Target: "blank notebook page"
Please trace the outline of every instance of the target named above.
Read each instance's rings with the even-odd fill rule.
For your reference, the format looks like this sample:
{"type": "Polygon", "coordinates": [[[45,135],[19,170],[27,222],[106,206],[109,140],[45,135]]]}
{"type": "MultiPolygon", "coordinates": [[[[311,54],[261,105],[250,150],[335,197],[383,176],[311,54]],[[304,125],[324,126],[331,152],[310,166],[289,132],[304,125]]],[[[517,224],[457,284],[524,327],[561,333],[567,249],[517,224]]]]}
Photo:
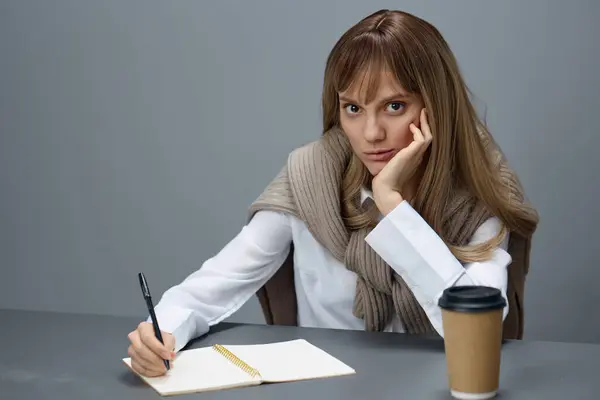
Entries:
{"type": "MultiPolygon", "coordinates": [[[[151,378],[142,376],[143,379],[162,395],[179,394],[213,390],[261,383],[259,379],[252,377],[234,365],[212,348],[205,348],[193,349],[181,352],[173,362],[170,369],[165,376],[151,378]]],[[[123,360],[130,366],[130,359],[123,360]]]]}
{"type": "Polygon", "coordinates": [[[273,382],[281,382],[346,375],[355,373],[354,369],[303,339],[284,342],[260,345],[230,345],[224,346],[249,365],[259,371],[264,381],[273,382]]]}

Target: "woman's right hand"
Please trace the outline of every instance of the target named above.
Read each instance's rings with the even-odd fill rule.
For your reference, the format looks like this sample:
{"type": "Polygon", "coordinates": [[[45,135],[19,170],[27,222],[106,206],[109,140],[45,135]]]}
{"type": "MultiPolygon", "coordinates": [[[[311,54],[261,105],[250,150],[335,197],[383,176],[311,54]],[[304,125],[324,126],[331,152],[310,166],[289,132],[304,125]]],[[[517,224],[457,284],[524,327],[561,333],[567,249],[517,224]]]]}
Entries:
{"type": "Polygon", "coordinates": [[[166,368],[164,364],[164,360],[172,361],[174,359],[175,339],[173,335],[169,333],[161,331],[164,345],[156,338],[152,324],[148,322],[143,322],[138,325],[137,329],[129,333],[128,337],[131,343],[128,349],[128,354],[131,358],[131,365],[134,370],[140,374],[146,376],[151,377],[163,375],[167,372],[166,368]]]}

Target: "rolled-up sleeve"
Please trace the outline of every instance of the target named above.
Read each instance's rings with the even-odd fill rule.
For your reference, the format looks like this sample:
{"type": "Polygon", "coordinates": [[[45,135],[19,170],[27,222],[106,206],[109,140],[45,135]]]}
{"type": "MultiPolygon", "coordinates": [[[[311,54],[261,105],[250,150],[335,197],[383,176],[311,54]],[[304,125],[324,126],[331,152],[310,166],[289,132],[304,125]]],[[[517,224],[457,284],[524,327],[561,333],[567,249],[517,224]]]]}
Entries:
{"type": "MultiPolygon", "coordinates": [[[[473,285],[481,285],[499,288],[506,300],[507,282],[508,278],[507,269],[513,259],[507,251],[508,237],[493,251],[493,255],[489,260],[462,264],[452,253],[443,241],[422,217],[404,200],[391,212],[378,223],[365,240],[390,266],[406,283],[424,310],[435,329],[443,337],[441,310],[437,303],[444,290],[450,286],[473,285]]],[[[493,217],[484,222],[476,231],[471,239],[470,244],[481,243],[495,236],[501,229],[500,219],[493,217]]],[[[504,319],[508,312],[508,301],[503,315],[504,319]]]]}
{"type": "Polygon", "coordinates": [[[259,211],[252,219],[226,246],[215,255],[204,262],[201,268],[191,274],[182,282],[170,288],[164,293],[155,309],[161,330],[171,333],[176,339],[176,352],[186,345],[190,340],[207,332],[209,327],[222,321],[240,308],[258,289],[264,285],[283,263],[289,252],[292,235],[292,230],[288,215],[272,211],[259,211]]]}

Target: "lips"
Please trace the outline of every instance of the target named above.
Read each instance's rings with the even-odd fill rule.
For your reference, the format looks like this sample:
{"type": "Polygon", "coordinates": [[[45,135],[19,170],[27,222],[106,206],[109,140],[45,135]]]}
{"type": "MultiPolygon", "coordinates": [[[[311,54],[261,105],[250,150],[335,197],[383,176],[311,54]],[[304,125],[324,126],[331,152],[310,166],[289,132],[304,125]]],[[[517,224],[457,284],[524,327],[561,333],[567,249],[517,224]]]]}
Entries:
{"type": "Polygon", "coordinates": [[[386,149],[388,150],[372,151],[374,152],[365,153],[365,157],[369,160],[372,161],[388,161],[392,159],[398,151],[391,149],[386,149]]]}

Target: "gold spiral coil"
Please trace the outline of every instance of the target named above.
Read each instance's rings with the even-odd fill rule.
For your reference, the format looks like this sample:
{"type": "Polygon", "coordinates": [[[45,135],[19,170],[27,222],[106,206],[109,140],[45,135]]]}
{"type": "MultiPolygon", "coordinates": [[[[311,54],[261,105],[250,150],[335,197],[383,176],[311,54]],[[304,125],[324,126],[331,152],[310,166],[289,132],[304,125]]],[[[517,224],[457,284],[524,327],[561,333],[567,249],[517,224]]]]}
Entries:
{"type": "Polygon", "coordinates": [[[260,377],[260,374],[258,370],[252,367],[239,358],[234,354],[223,346],[219,344],[216,344],[212,346],[214,350],[218,352],[237,367],[241,369],[252,377],[260,377]]]}

